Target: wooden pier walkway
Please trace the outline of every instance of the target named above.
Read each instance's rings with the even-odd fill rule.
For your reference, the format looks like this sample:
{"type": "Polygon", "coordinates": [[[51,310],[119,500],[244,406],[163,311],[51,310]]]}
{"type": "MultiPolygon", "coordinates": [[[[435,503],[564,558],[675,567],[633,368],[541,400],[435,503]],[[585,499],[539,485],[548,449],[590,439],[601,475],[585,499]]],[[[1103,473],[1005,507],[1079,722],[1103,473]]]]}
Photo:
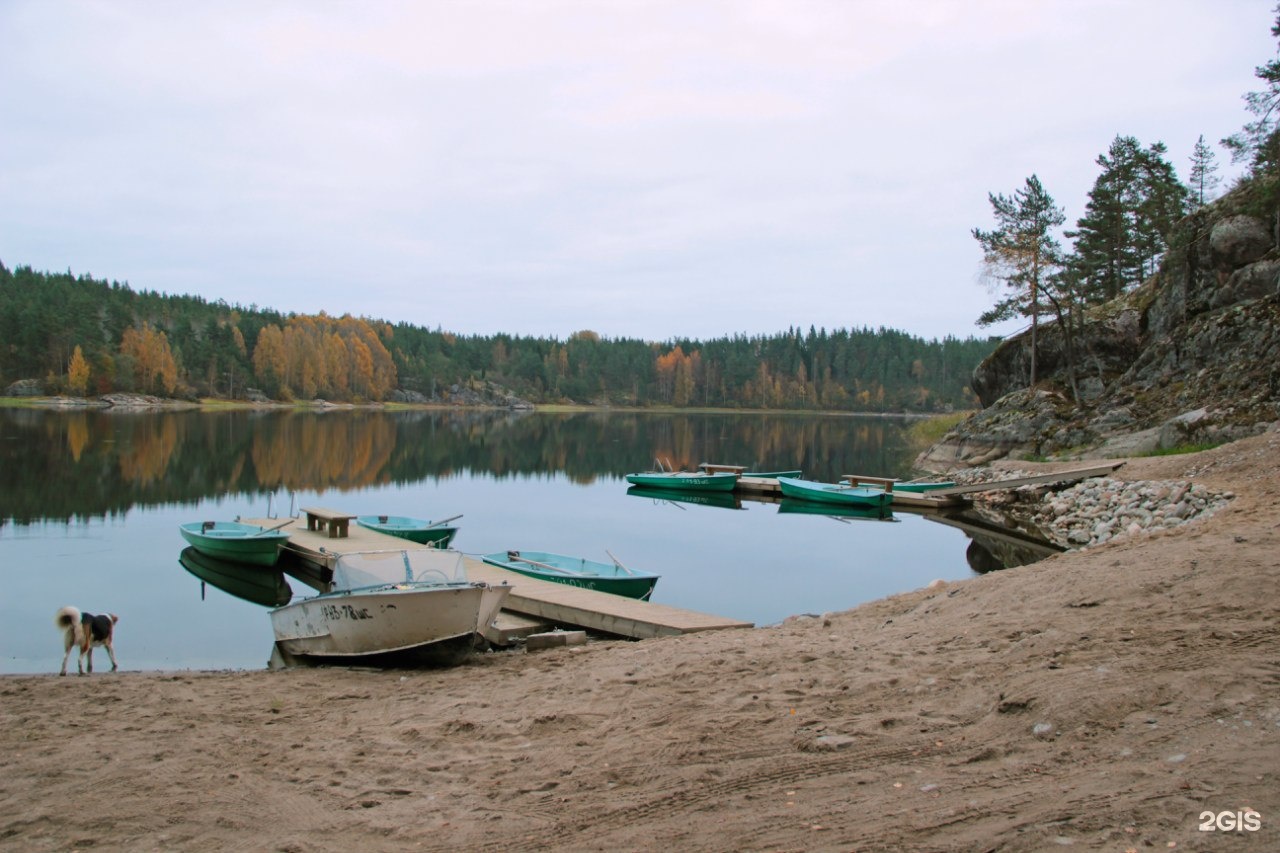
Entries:
{"type": "MultiPolygon", "coordinates": [[[[468,579],[498,585],[505,582],[512,587],[498,624],[499,635],[512,637],[544,628],[577,628],[629,638],[643,639],[721,629],[754,627],[752,623],[532,578],[462,555],[468,579]]],[[[243,519],[244,523],[273,527],[277,526],[290,537],[284,548],[288,554],[315,569],[330,572],[341,554],[363,551],[424,549],[429,547],[352,524],[344,536],[331,537],[325,528],[309,525],[305,515],[295,519],[243,519]]]]}
{"type": "MultiPolygon", "coordinates": [[[[975,484],[945,487],[922,493],[892,490],[892,506],[921,510],[955,508],[967,503],[965,495],[988,491],[1011,490],[1027,485],[1070,482],[1111,474],[1124,463],[1109,462],[1102,464],[1054,473],[975,484]]],[[[769,496],[781,496],[781,490],[776,478],[744,476],[740,474],[735,491],[747,494],[769,496]]],[[[698,467],[706,470],[732,470],[740,467],[705,463],[698,467]]],[[[890,481],[884,478],[847,475],[865,483],[885,483],[890,481]]]]}

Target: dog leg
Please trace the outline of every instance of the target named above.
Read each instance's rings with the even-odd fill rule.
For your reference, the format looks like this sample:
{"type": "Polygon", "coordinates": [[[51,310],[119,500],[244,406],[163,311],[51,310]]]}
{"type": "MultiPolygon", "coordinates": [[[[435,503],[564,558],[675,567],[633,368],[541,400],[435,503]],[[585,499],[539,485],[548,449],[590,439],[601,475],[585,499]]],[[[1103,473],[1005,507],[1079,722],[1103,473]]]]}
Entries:
{"type": "Polygon", "coordinates": [[[92,659],[93,649],[92,643],[87,648],[86,658],[87,660],[87,673],[92,675],[93,669],[92,659]]]}
{"type": "Polygon", "coordinates": [[[111,671],[114,672],[118,670],[118,667],[115,655],[114,656],[113,644],[108,640],[104,645],[112,664],[111,671]]]}
{"type": "Polygon", "coordinates": [[[74,644],[74,642],[69,632],[66,637],[65,647],[65,651],[60,672],[61,677],[66,675],[67,664],[74,644]]]}

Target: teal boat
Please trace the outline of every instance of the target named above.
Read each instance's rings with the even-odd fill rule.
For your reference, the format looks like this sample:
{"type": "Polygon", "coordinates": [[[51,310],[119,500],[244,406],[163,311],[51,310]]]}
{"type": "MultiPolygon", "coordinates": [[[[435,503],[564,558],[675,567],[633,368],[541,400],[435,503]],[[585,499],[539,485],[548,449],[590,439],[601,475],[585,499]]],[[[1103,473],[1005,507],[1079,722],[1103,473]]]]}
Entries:
{"type": "Polygon", "coordinates": [[[204,555],[218,559],[257,566],[271,567],[276,564],[282,546],[290,536],[278,529],[294,521],[290,519],[275,527],[266,527],[238,522],[210,521],[186,523],[179,525],[181,535],[191,546],[204,555]]]}
{"type": "Polygon", "coordinates": [[[881,488],[824,483],[783,477],[778,477],[778,482],[784,497],[788,497],[800,500],[849,506],[880,507],[889,506],[892,501],[892,495],[881,488]]]}
{"type": "Polygon", "coordinates": [[[631,570],[614,560],[612,564],[546,552],[524,551],[506,551],[482,556],[483,562],[534,578],[610,593],[635,599],[648,600],[660,576],[650,573],[631,570]]]}
{"type": "Polygon", "coordinates": [[[633,485],[674,491],[725,492],[732,491],[737,484],[738,476],[732,473],[666,472],[626,474],[625,479],[633,485]]]}
{"type": "Polygon", "coordinates": [[[357,524],[368,529],[409,540],[419,544],[430,544],[438,548],[448,548],[458,531],[458,527],[446,524],[462,516],[456,516],[436,522],[401,516],[375,515],[362,515],[355,518],[357,524]]]}
{"type": "Polygon", "coordinates": [[[277,607],[288,603],[292,596],[292,590],[282,572],[238,562],[233,562],[212,557],[200,552],[192,545],[180,552],[179,562],[188,572],[203,582],[215,587],[232,596],[267,607],[277,607]]]}
{"type": "Polygon", "coordinates": [[[776,479],[780,477],[795,478],[799,478],[803,472],[799,469],[789,470],[749,472],[745,472],[741,475],[747,477],[776,479]]]}

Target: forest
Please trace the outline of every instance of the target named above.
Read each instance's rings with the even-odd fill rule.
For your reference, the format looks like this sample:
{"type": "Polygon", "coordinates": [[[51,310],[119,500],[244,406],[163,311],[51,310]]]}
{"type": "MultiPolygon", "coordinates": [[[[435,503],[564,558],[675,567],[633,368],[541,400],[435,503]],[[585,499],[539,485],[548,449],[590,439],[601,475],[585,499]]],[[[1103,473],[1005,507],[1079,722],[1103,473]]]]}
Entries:
{"type": "Polygon", "coordinates": [[[20,380],[33,380],[43,394],[96,395],[126,391],[189,399],[209,398],[242,399],[260,394],[272,399],[377,402],[392,400],[459,401],[468,389],[496,388],[534,404],[751,408],[872,412],[935,412],[974,407],[975,398],[968,386],[974,367],[995,348],[996,338],[926,340],[893,329],[790,329],[770,335],[732,335],[706,341],[678,339],[658,343],[581,331],[564,340],[513,335],[468,336],[368,318],[289,314],[187,296],[133,290],[128,284],[18,266],[11,271],[0,262],[0,391],[20,380]]]}

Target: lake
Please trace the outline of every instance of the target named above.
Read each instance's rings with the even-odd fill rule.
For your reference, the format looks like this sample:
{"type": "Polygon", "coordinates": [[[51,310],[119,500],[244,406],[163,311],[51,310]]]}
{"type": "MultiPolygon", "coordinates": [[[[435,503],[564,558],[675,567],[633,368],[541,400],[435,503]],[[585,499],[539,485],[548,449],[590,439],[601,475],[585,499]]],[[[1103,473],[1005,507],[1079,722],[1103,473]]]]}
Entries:
{"type": "MultiPolygon", "coordinates": [[[[801,414],[514,413],[481,411],[227,411],[149,412],[0,409],[0,673],[55,672],[63,654],[52,616],[63,605],[120,615],[115,648],[123,670],[263,668],[273,639],[266,609],[202,583],[179,564],[181,522],[295,514],[299,506],[318,504],[352,512],[440,519],[462,514],[454,548],[471,555],[514,549],[557,552],[607,560],[606,548],[629,567],[661,573],[653,601],[767,625],[797,614],[839,610],[941,579],[963,579],[1008,559],[935,518],[898,511],[886,522],[791,511],[779,503],[731,500],[725,505],[699,505],[630,495],[623,474],[653,468],[655,458],[687,470],[708,461],[769,469],[801,468],[808,479],[835,480],[844,472],[908,477],[913,456],[903,419],[801,414]]],[[[99,671],[110,666],[101,649],[94,657],[99,671]]],[[[311,591],[294,580],[298,594],[311,591]]]]}

